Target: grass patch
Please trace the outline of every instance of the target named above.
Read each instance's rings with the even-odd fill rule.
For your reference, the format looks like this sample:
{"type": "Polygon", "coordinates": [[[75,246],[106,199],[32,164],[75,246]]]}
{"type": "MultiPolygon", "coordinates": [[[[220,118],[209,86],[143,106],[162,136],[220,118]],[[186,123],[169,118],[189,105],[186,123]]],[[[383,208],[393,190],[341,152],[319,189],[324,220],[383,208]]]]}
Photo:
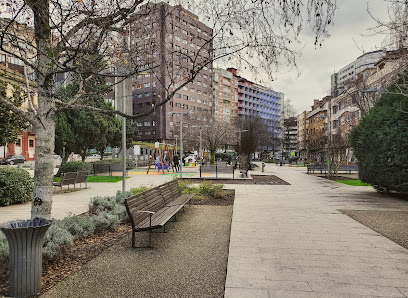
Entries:
{"type": "MultiPolygon", "coordinates": [[[[97,182],[106,183],[113,183],[117,182],[122,181],[122,177],[120,176],[88,176],[88,178],[87,182],[93,183],[97,182]]],[[[60,177],[54,177],[54,182],[60,182],[62,178],[60,177]]],[[[126,179],[130,178],[131,177],[126,177],[126,179]]]]}
{"type": "Polygon", "coordinates": [[[369,184],[364,183],[360,180],[358,179],[354,179],[352,180],[334,180],[337,182],[342,183],[347,185],[356,186],[372,186],[369,184]]]}
{"type": "Polygon", "coordinates": [[[181,187],[181,190],[183,194],[192,194],[194,193],[195,195],[193,199],[199,199],[197,200],[203,199],[206,197],[216,198],[220,198],[224,196],[223,185],[221,184],[213,184],[210,182],[204,182],[202,183],[198,186],[193,186],[191,182],[179,181],[179,187],[181,187]]]}

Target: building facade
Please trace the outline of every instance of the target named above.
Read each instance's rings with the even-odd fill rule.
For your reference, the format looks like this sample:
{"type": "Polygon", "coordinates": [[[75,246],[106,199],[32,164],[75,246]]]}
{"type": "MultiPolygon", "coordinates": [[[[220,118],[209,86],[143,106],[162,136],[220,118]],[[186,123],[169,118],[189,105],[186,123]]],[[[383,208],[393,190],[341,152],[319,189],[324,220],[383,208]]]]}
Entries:
{"type": "Polygon", "coordinates": [[[353,81],[357,79],[358,75],[368,68],[375,68],[375,64],[385,55],[386,51],[384,50],[378,50],[376,51],[369,52],[360,56],[354,61],[342,68],[336,73],[331,76],[331,88],[332,92],[340,88],[344,88],[346,84],[353,81]]]}
{"type": "MultiPolygon", "coordinates": [[[[36,145],[35,132],[33,128],[29,128],[20,132],[17,137],[17,140],[12,144],[4,144],[4,146],[0,146],[0,159],[8,155],[23,155],[27,161],[31,161],[35,160],[35,149],[36,145]]],[[[25,90],[26,90],[26,86],[25,77],[21,74],[14,67],[14,70],[10,69],[2,64],[0,64],[0,71],[2,74],[0,78],[5,84],[6,88],[5,92],[7,97],[11,97],[15,89],[13,86],[18,86],[25,90]]],[[[37,94],[37,86],[35,82],[29,81],[29,87],[33,105],[35,109],[38,105],[37,94]]],[[[27,99],[22,105],[22,110],[28,110],[30,106],[27,99]]]]}
{"type": "Polygon", "coordinates": [[[297,124],[297,117],[290,117],[285,119],[284,120],[284,124],[282,144],[282,149],[283,155],[286,159],[290,158],[294,158],[299,156],[298,149],[297,141],[298,137],[297,124]]]}
{"type": "Polygon", "coordinates": [[[133,115],[146,113],[155,106],[155,112],[136,120],[141,141],[173,140],[179,135],[180,114],[170,114],[176,112],[189,112],[190,114],[183,117],[183,125],[188,125],[190,119],[204,121],[210,119],[213,115],[212,82],[213,78],[212,65],[212,29],[200,22],[198,17],[180,6],[172,6],[163,2],[156,4],[149,3],[141,10],[139,19],[130,26],[129,44],[135,54],[129,59],[142,70],[134,77],[133,87],[133,115]],[[173,97],[163,105],[157,105],[169,96],[173,97]],[[186,83],[193,78],[192,82],[186,83]]]}
{"type": "Polygon", "coordinates": [[[297,148],[299,159],[303,160],[307,160],[307,136],[309,124],[309,120],[307,118],[307,111],[303,112],[297,116],[297,148]]]}
{"type": "Polygon", "coordinates": [[[237,70],[233,68],[226,69],[231,72],[237,78],[237,116],[240,118],[244,118],[250,116],[257,116],[261,118],[267,126],[271,138],[278,139],[279,137],[279,117],[281,109],[283,105],[283,93],[277,92],[271,89],[252,82],[244,78],[237,75],[237,70]]]}
{"type": "Polygon", "coordinates": [[[214,117],[216,121],[221,121],[229,123],[233,123],[237,119],[238,115],[238,94],[237,90],[238,86],[238,81],[232,72],[219,68],[215,68],[214,71],[213,87],[214,107],[214,117]]]}

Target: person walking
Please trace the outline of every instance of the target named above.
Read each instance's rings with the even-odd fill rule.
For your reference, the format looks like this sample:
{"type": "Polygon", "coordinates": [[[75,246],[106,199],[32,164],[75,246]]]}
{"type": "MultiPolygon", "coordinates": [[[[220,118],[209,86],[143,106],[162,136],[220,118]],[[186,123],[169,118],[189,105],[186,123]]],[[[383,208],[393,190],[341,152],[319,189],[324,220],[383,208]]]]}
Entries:
{"type": "Polygon", "coordinates": [[[179,157],[176,153],[173,157],[173,162],[176,172],[179,172],[180,168],[179,159],[179,157]]]}

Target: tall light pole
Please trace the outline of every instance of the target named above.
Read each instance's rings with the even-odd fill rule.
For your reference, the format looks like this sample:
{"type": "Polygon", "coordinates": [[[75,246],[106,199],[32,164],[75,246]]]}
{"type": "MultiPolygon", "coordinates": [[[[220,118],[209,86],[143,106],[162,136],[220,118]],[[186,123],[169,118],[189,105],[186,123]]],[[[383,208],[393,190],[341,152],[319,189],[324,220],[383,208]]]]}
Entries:
{"type": "Polygon", "coordinates": [[[180,162],[180,179],[182,179],[182,170],[183,164],[182,160],[183,154],[183,149],[182,132],[183,122],[182,122],[184,113],[185,114],[191,114],[192,112],[193,111],[183,112],[173,112],[175,111],[167,113],[170,115],[174,115],[175,114],[180,115],[180,162]]]}
{"type": "Polygon", "coordinates": [[[195,125],[191,127],[199,127],[199,134],[200,138],[199,153],[200,163],[201,163],[203,158],[202,145],[202,128],[205,127],[209,127],[208,125],[198,126],[200,125],[195,125]]]}
{"type": "MultiPolygon", "coordinates": [[[[122,173],[122,192],[125,193],[126,189],[126,118],[122,116],[122,160],[123,164],[122,173]]],[[[125,106],[125,79],[123,79],[122,82],[122,113],[126,113],[125,106]]]]}
{"type": "Polygon", "coordinates": [[[315,117],[318,118],[327,119],[327,178],[330,179],[330,119],[328,115],[320,115],[315,117]]]}

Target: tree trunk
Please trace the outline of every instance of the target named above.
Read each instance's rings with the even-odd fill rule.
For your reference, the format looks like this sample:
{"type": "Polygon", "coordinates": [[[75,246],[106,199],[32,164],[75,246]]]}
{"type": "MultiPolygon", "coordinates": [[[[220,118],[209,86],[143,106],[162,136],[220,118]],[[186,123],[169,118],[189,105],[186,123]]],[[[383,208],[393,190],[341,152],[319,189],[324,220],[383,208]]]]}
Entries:
{"type": "Polygon", "coordinates": [[[37,68],[36,72],[38,79],[38,106],[35,125],[36,137],[36,152],[34,178],[34,187],[31,214],[31,218],[42,217],[51,220],[53,181],[53,157],[55,138],[55,102],[50,94],[55,88],[55,83],[53,71],[56,67],[53,60],[55,54],[52,50],[50,20],[49,0],[40,0],[36,1],[27,1],[28,5],[32,8],[34,16],[34,28],[37,46],[37,68]]]}
{"type": "Polygon", "coordinates": [[[31,213],[31,218],[40,217],[51,219],[52,199],[54,168],[53,161],[53,157],[55,137],[55,113],[53,112],[47,113],[54,104],[49,100],[39,95],[39,100],[38,115],[41,123],[36,128],[36,152],[34,178],[34,188],[31,213]]]}

